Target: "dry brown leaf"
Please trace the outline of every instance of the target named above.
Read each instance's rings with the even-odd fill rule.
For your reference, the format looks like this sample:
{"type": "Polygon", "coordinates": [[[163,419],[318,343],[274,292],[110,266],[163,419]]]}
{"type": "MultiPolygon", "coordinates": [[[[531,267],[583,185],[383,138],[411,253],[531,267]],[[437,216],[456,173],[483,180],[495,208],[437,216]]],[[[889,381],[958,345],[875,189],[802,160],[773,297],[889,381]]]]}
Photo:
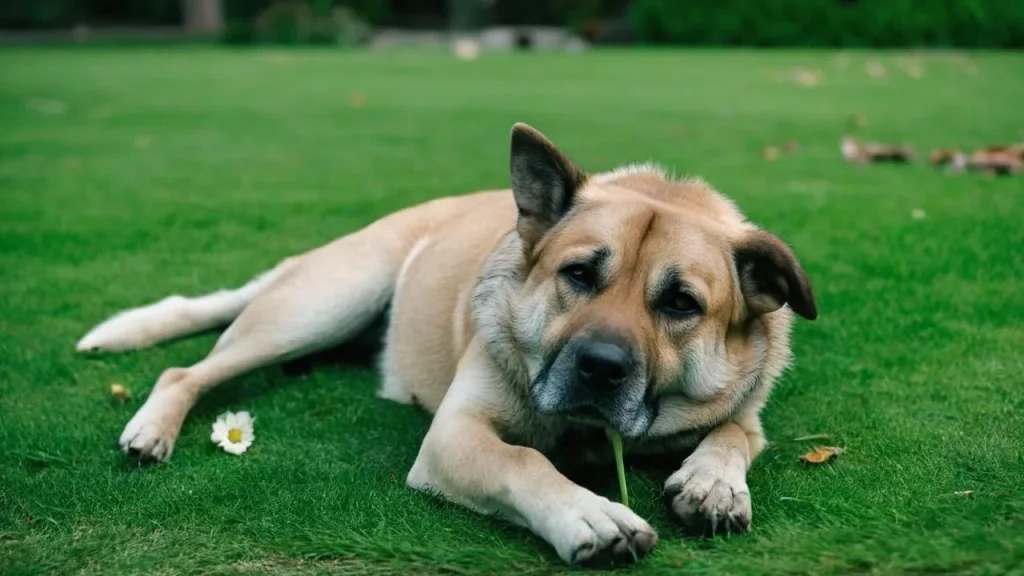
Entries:
{"type": "Polygon", "coordinates": [[[110,387],[111,396],[123,403],[130,398],[130,390],[124,386],[118,383],[113,383],[110,387]]]}
{"type": "Polygon", "coordinates": [[[824,75],[819,69],[798,69],[794,71],[794,81],[798,84],[804,87],[811,88],[818,86],[822,82],[824,75]]]}
{"type": "Polygon", "coordinates": [[[840,151],[847,162],[858,163],[888,162],[903,163],[911,162],[916,154],[915,149],[911,146],[906,144],[898,145],[893,145],[875,142],[861,142],[850,136],[845,136],[841,142],[840,151]]]}
{"type": "Polygon", "coordinates": [[[929,163],[938,168],[945,168],[947,172],[954,173],[959,173],[965,171],[968,166],[968,158],[964,153],[958,150],[948,149],[938,149],[931,152],[929,156],[929,163]]]}
{"type": "Polygon", "coordinates": [[[766,146],[763,150],[762,154],[764,159],[767,161],[774,161],[778,159],[780,154],[779,149],[774,146],[766,146]]]}
{"type": "Polygon", "coordinates": [[[865,72],[871,77],[877,79],[881,79],[886,77],[888,73],[886,66],[880,61],[872,59],[865,63],[865,72]]]}
{"type": "Polygon", "coordinates": [[[992,145],[976,151],[970,155],[967,161],[968,167],[974,170],[992,174],[1015,174],[1024,171],[1024,145],[992,145]]]}
{"type": "Polygon", "coordinates": [[[800,146],[799,142],[795,140],[789,140],[784,143],[784,150],[787,152],[795,152],[799,150],[800,146]]]}
{"type": "Polygon", "coordinates": [[[912,62],[907,64],[904,69],[908,76],[912,78],[917,80],[921,79],[925,76],[925,72],[924,68],[921,64],[916,62],[912,62]]]}
{"type": "Polygon", "coordinates": [[[824,446],[818,446],[812,451],[800,456],[800,459],[806,463],[811,464],[822,464],[843,453],[843,449],[838,447],[824,446]]]}
{"type": "Polygon", "coordinates": [[[367,102],[366,95],[360,92],[355,92],[349,95],[349,103],[350,107],[356,109],[360,109],[364,108],[367,102]]]}

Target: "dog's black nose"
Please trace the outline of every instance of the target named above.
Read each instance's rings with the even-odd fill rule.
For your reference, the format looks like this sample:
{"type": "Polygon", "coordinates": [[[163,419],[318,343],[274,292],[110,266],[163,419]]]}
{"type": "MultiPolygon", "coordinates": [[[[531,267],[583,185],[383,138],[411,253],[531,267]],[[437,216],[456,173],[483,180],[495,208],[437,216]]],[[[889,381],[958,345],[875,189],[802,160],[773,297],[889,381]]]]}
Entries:
{"type": "Polygon", "coordinates": [[[632,359],[630,353],[620,345],[601,341],[591,341],[582,345],[577,353],[576,364],[576,375],[580,383],[595,392],[612,390],[622,384],[630,374],[632,366],[632,359]]]}

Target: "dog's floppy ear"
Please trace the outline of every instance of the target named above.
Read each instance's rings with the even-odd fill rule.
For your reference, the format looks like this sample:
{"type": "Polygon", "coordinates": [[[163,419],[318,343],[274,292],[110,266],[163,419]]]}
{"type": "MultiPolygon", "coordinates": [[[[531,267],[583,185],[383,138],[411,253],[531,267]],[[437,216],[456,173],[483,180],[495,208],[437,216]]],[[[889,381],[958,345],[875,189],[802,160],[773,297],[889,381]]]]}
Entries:
{"type": "Polygon", "coordinates": [[[512,128],[511,141],[510,167],[512,187],[519,214],[517,230],[527,247],[533,245],[572,208],[578,192],[586,180],[584,172],[539,131],[525,124],[517,123],[512,128]]]}
{"type": "Polygon", "coordinates": [[[807,319],[814,320],[818,313],[810,281],[788,245],[777,237],[767,232],[758,230],[751,232],[734,244],[734,256],[740,284],[746,305],[748,319],[777,310],[787,303],[794,312],[807,319]]]}

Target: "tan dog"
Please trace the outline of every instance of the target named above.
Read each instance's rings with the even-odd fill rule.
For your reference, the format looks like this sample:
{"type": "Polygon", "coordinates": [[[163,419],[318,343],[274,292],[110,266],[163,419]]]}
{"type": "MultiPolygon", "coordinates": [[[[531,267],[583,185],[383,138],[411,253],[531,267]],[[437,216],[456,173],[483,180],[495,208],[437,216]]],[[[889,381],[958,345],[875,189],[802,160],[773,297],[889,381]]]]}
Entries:
{"type": "Polygon", "coordinates": [[[413,488],[435,492],[483,513],[498,513],[549,541],[563,560],[572,563],[645,555],[658,541],[652,528],[631,510],[572,483],[551,463],[610,452],[601,430],[576,423],[576,415],[618,430],[633,453],[694,449],[664,486],[671,513],[689,527],[702,532],[747,530],[752,514],[745,472],[764,445],[759,416],[772,384],[788,363],[791,310],[812,320],[817,314],[810,283],[784,242],[746,222],[734,204],[698,180],[674,181],[652,167],[640,166],[588,177],[540,133],[520,123],[511,130],[511,189],[440,199],[387,216],[364,229],[283,263],[240,289],[194,298],[174,297],[112,317],[81,339],[79,351],[107,351],[144,347],[160,341],[230,324],[208,357],[192,367],[166,370],[119,440],[125,452],[161,461],[169,458],[184,417],[203,391],[254,368],[291,359],[355,338],[390,307],[380,396],[402,402],[418,402],[436,414],[406,481],[413,488]]]}

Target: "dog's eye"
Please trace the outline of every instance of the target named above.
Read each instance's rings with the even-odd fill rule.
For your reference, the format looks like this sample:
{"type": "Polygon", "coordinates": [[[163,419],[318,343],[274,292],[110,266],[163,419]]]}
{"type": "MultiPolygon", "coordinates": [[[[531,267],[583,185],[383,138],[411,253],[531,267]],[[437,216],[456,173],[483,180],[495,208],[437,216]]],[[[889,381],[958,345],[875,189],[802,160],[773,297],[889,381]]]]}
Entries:
{"type": "Polygon", "coordinates": [[[672,316],[683,317],[691,316],[701,312],[700,305],[695,297],[685,292],[678,291],[668,295],[665,299],[662,305],[662,310],[672,316]]]}
{"type": "Polygon", "coordinates": [[[597,280],[595,271],[590,267],[584,264],[577,263],[567,265],[561,269],[561,274],[570,281],[574,287],[589,291],[595,288],[597,280]]]}

